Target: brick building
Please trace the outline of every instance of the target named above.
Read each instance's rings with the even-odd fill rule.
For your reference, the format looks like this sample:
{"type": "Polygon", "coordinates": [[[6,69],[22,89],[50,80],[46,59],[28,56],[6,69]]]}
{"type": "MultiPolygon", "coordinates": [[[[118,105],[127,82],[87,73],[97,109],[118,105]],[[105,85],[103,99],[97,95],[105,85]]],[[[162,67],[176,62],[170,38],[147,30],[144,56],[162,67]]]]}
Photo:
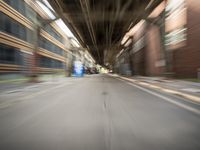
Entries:
{"type": "Polygon", "coordinates": [[[173,71],[177,77],[196,77],[197,75],[197,69],[200,68],[200,27],[199,29],[200,21],[200,1],[194,0],[185,0],[176,7],[172,8],[172,13],[167,17],[169,18],[166,22],[166,32],[170,34],[170,33],[174,33],[170,36],[173,37],[177,37],[174,41],[174,42],[169,43],[167,49],[172,51],[172,65],[173,71]]]}
{"type": "Polygon", "coordinates": [[[130,50],[130,54],[132,59],[131,64],[135,74],[153,76],[157,76],[169,74],[178,77],[197,77],[197,69],[200,68],[200,41],[200,27],[199,29],[200,21],[200,1],[192,0],[181,0],[177,1],[173,0],[168,0],[162,2],[158,7],[154,9],[150,15],[146,19],[141,21],[135,26],[126,34],[132,37],[132,50],[130,50]]]}

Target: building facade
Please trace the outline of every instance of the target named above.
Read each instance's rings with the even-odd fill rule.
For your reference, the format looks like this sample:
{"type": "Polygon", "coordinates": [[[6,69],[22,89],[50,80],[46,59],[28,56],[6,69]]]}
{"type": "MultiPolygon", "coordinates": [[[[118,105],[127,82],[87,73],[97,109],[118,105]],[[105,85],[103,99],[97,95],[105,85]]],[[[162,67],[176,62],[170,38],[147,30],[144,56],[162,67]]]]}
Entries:
{"type": "Polygon", "coordinates": [[[70,49],[70,41],[60,28],[42,9],[35,1],[31,0],[0,0],[0,74],[7,74],[14,73],[18,74],[31,75],[43,73],[50,73],[65,72],[70,70],[70,61],[72,60],[73,54],[70,49]]]}
{"type": "Polygon", "coordinates": [[[200,1],[192,0],[181,0],[177,1],[173,0],[165,0],[153,10],[148,17],[141,21],[137,24],[126,34],[132,39],[131,48],[129,55],[131,55],[132,62],[131,64],[133,72],[136,75],[159,76],[164,75],[168,75],[176,77],[190,78],[197,77],[198,71],[200,67],[200,45],[199,41],[200,37],[200,30],[198,26],[200,25],[200,17],[199,19],[200,11],[199,7],[200,5],[200,1]]]}

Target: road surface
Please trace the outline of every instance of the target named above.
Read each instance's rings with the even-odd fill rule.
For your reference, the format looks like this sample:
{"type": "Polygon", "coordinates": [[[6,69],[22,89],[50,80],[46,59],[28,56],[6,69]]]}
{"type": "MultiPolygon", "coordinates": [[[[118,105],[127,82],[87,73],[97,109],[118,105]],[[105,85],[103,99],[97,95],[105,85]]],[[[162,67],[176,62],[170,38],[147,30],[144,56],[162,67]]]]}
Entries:
{"type": "Polygon", "coordinates": [[[93,75],[82,78],[70,78],[57,81],[47,82],[37,84],[9,90],[5,90],[0,93],[0,149],[3,150],[200,150],[200,110],[199,105],[188,102],[174,96],[167,95],[163,93],[141,88],[120,79],[106,75],[93,75]]]}

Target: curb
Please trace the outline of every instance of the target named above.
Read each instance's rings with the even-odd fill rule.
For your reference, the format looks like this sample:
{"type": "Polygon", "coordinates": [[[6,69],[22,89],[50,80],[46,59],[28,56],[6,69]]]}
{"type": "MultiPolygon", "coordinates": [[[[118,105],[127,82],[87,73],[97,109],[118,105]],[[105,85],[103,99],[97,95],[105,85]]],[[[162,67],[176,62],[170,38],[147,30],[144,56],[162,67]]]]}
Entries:
{"type": "Polygon", "coordinates": [[[11,83],[16,83],[28,81],[28,79],[26,78],[22,78],[24,79],[16,79],[4,80],[0,80],[0,84],[11,83]]]}

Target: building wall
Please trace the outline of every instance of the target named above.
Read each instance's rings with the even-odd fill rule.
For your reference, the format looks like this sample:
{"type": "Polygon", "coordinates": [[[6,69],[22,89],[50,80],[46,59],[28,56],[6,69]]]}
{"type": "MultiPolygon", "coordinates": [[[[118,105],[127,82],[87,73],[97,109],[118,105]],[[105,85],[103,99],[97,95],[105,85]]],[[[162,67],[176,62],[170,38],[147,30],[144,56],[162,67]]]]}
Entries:
{"type": "Polygon", "coordinates": [[[174,69],[176,76],[181,77],[197,77],[197,69],[200,68],[200,27],[199,29],[200,21],[200,1],[198,0],[186,0],[187,16],[187,25],[186,23],[187,31],[187,36],[186,45],[175,50],[174,53],[174,69]]]}
{"type": "Polygon", "coordinates": [[[55,23],[48,24],[48,25],[41,28],[39,38],[35,29],[36,25],[36,22],[41,22],[49,18],[38,6],[34,4],[32,0],[2,0],[0,3],[0,39],[0,73],[19,72],[30,72],[34,64],[35,63],[38,71],[41,72],[51,72],[64,71],[64,67],[66,60],[65,53],[68,53],[68,49],[66,48],[66,44],[68,39],[62,32],[55,23]],[[36,44],[38,44],[38,49],[35,51],[36,44]],[[37,59],[32,57],[37,56],[37,59]],[[38,61],[36,64],[34,61],[38,61]]]}
{"type": "Polygon", "coordinates": [[[141,26],[136,25],[129,31],[129,35],[133,36],[133,48],[130,53],[132,57],[132,67],[135,74],[153,76],[157,76],[165,74],[171,75],[175,75],[177,77],[197,77],[197,69],[200,68],[200,16],[200,0],[185,0],[185,4],[182,0],[177,1],[173,0],[167,0],[162,3],[148,16],[148,20],[146,22],[147,25],[146,29],[141,26]],[[138,46],[138,42],[143,35],[145,43],[145,47],[138,46]],[[165,24],[163,23],[165,18],[165,24]],[[171,1],[173,3],[168,3],[171,1]],[[162,12],[165,10],[165,13],[162,12]]]}
{"type": "Polygon", "coordinates": [[[136,75],[146,75],[145,68],[145,48],[144,48],[139,51],[133,54],[135,55],[132,56],[133,68],[133,73],[136,75]]]}
{"type": "MultiPolygon", "coordinates": [[[[138,74],[142,75],[141,67],[144,66],[146,75],[153,76],[161,75],[164,73],[173,73],[177,77],[197,77],[197,69],[200,68],[200,48],[199,50],[200,44],[199,40],[200,38],[200,27],[199,29],[200,21],[200,1],[192,0],[185,0],[186,3],[177,7],[169,13],[167,11],[167,17],[165,20],[165,38],[166,42],[165,51],[162,47],[161,42],[161,37],[159,23],[158,25],[155,20],[154,23],[149,22],[146,31],[144,34],[146,42],[144,53],[141,50],[136,53],[134,53],[133,58],[134,64],[134,68],[138,74]],[[168,34],[178,31],[172,35],[169,40],[168,34]],[[142,57],[145,57],[145,65],[141,65],[144,62],[142,57]]],[[[138,30],[134,36],[141,32],[138,30]]],[[[159,22],[158,18],[157,22],[159,22]]]]}
{"type": "MultiPolygon", "coordinates": [[[[135,30],[133,41],[133,50],[132,54],[133,62],[133,69],[135,74],[153,76],[161,75],[164,71],[165,66],[165,62],[163,59],[163,49],[161,43],[161,38],[160,25],[161,19],[158,19],[163,11],[165,6],[165,2],[162,2],[156,9],[152,11],[148,18],[149,20],[140,25],[140,28],[137,24],[137,30],[135,30]],[[137,49],[137,43],[142,37],[143,41],[143,42],[138,45],[140,45],[137,49]]],[[[134,28],[130,30],[132,30],[135,28],[133,27],[134,28]]]]}
{"type": "Polygon", "coordinates": [[[138,75],[145,75],[145,35],[146,25],[147,24],[143,23],[139,25],[137,29],[133,36],[133,43],[132,50],[130,52],[131,57],[132,61],[130,62],[132,62],[131,66],[132,65],[133,74],[138,75]]]}
{"type": "Polygon", "coordinates": [[[161,45],[160,38],[160,34],[159,27],[151,24],[148,28],[147,30],[146,37],[146,56],[145,58],[146,62],[145,67],[146,65],[146,75],[153,76],[161,75],[162,73],[162,65],[160,65],[158,64],[160,60],[161,45]]]}

